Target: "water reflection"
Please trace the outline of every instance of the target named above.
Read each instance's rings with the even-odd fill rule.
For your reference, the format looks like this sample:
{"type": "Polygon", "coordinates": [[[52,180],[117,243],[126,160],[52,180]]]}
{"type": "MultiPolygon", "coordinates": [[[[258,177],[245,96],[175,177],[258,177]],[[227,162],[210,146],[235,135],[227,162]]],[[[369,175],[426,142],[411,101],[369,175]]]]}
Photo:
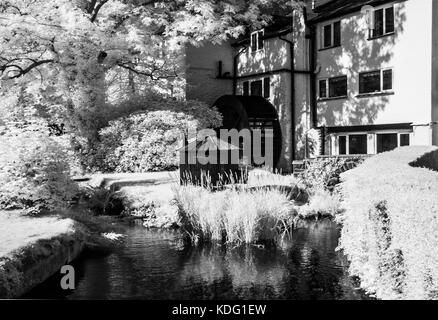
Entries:
{"type": "Polygon", "coordinates": [[[325,220],[318,222],[308,222],[293,232],[291,239],[283,242],[279,248],[262,248],[255,246],[227,247],[214,245],[201,247],[185,247],[181,245],[179,233],[147,230],[138,226],[126,228],[127,240],[124,246],[107,255],[91,253],[85,255],[75,263],[78,278],[76,290],[65,292],[59,289],[59,275],[55,276],[28,294],[25,298],[109,299],[274,299],[363,299],[367,298],[362,291],[358,290],[355,282],[347,273],[347,264],[344,256],[335,250],[338,243],[339,231],[338,226],[329,220],[325,220]]]}

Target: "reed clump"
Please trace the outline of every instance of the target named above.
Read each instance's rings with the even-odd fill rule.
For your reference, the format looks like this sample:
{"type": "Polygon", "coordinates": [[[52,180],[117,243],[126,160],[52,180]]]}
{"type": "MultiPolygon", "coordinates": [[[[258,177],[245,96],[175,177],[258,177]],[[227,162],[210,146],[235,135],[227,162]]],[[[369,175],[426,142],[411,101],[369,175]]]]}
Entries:
{"type": "Polygon", "coordinates": [[[207,242],[215,241],[228,244],[259,243],[272,243],[291,231],[296,212],[286,193],[277,190],[268,188],[252,189],[232,189],[214,192],[204,188],[191,185],[185,185],[174,188],[175,199],[178,207],[181,229],[192,243],[207,242]]]}

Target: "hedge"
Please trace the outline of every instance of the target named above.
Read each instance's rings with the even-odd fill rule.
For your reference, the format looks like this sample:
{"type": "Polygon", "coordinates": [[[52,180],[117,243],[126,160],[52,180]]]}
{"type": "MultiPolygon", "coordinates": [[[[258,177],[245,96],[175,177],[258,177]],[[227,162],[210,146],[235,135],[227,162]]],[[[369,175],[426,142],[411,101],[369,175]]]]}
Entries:
{"type": "Polygon", "coordinates": [[[340,216],[340,221],[343,225],[340,242],[340,247],[351,261],[350,272],[361,279],[362,287],[380,299],[438,299],[438,173],[427,168],[437,168],[438,148],[430,147],[413,146],[399,148],[393,151],[377,155],[367,160],[360,166],[341,175],[341,183],[340,188],[343,198],[344,213],[340,216]]]}

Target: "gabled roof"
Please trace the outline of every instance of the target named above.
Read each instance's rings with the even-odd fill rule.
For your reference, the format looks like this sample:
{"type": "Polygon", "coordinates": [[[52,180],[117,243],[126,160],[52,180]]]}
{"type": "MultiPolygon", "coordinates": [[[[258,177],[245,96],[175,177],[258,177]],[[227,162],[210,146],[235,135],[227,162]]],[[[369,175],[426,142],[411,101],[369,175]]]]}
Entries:
{"type": "Polygon", "coordinates": [[[180,152],[195,152],[199,150],[204,151],[208,150],[210,151],[215,150],[222,151],[235,150],[239,150],[239,148],[225,141],[220,139],[215,135],[210,135],[203,137],[197,137],[190,139],[186,145],[179,148],[180,152]]]}
{"type": "Polygon", "coordinates": [[[316,23],[335,18],[352,13],[360,11],[363,6],[367,5],[376,6],[381,5],[387,3],[398,2],[394,0],[358,0],[354,1],[350,0],[332,0],[316,7],[314,10],[314,16],[308,21],[311,23],[316,23]]]}

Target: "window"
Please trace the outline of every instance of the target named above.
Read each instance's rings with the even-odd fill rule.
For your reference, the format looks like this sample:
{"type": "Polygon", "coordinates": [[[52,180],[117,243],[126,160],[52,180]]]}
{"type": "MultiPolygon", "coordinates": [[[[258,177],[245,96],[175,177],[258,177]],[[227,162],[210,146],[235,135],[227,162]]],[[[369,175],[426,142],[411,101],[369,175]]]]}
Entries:
{"type": "Polygon", "coordinates": [[[322,98],[327,98],[327,79],[323,80],[320,80],[319,83],[319,96],[322,100],[322,98]]]}
{"type": "Polygon", "coordinates": [[[392,88],[392,79],[393,81],[392,70],[390,69],[386,70],[383,70],[382,75],[382,90],[384,91],[393,89],[392,88]]]}
{"type": "Polygon", "coordinates": [[[407,146],[411,145],[410,144],[410,134],[400,134],[400,147],[407,146]]]}
{"type": "Polygon", "coordinates": [[[251,42],[250,47],[251,45],[251,51],[254,52],[261,50],[264,48],[264,38],[263,40],[264,35],[264,31],[262,30],[260,31],[258,31],[251,33],[251,39],[250,37],[251,42]]]}
{"type": "Polygon", "coordinates": [[[393,73],[392,69],[383,69],[385,70],[380,70],[368,72],[360,73],[359,76],[359,94],[377,93],[392,90],[393,86],[393,73]]]}
{"type": "Polygon", "coordinates": [[[244,83],[243,81],[243,95],[245,96],[249,96],[250,92],[249,91],[249,81],[245,81],[244,83]]]}
{"type": "Polygon", "coordinates": [[[349,154],[352,155],[360,155],[367,154],[367,136],[366,134],[362,134],[360,135],[350,135],[349,138],[349,154]]]}
{"type": "Polygon", "coordinates": [[[328,79],[324,79],[319,81],[319,95],[320,99],[329,98],[346,97],[347,95],[347,76],[339,76],[341,77],[336,77],[328,79]]]}
{"type": "Polygon", "coordinates": [[[388,132],[382,131],[380,132],[376,132],[346,133],[336,136],[334,141],[333,150],[335,150],[332,155],[355,155],[376,154],[393,150],[398,147],[406,146],[410,146],[410,133],[405,131],[397,132],[398,131],[388,132]]]}
{"type": "Polygon", "coordinates": [[[259,80],[251,82],[251,95],[254,96],[263,96],[263,84],[262,80],[259,80]]]}
{"type": "Polygon", "coordinates": [[[324,48],[336,47],[341,45],[341,23],[342,22],[338,21],[331,24],[323,26],[322,31],[322,43],[321,47],[324,48]]]}
{"type": "Polygon", "coordinates": [[[262,81],[264,81],[263,86],[263,94],[264,98],[269,98],[270,96],[270,79],[271,78],[267,77],[262,81]]]}
{"type": "Polygon", "coordinates": [[[370,38],[374,38],[379,37],[385,35],[394,33],[395,29],[394,16],[394,6],[380,9],[374,11],[374,26],[371,27],[370,34],[370,38]]]}
{"type": "Polygon", "coordinates": [[[395,150],[398,146],[398,137],[397,133],[391,133],[387,134],[377,134],[377,153],[380,153],[395,150]]]}
{"type": "Polygon", "coordinates": [[[339,136],[339,155],[347,155],[347,137],[345,136],[339,136]]]}
{"type": "Polygon", "coordinates": [[[251,81],[245,81],[242,83],[243,87],[243,95],[246,96],[260,96],[266,98],[270,98],[270,77],[266,77],[264,78],[259,80],[251,81]]]}

